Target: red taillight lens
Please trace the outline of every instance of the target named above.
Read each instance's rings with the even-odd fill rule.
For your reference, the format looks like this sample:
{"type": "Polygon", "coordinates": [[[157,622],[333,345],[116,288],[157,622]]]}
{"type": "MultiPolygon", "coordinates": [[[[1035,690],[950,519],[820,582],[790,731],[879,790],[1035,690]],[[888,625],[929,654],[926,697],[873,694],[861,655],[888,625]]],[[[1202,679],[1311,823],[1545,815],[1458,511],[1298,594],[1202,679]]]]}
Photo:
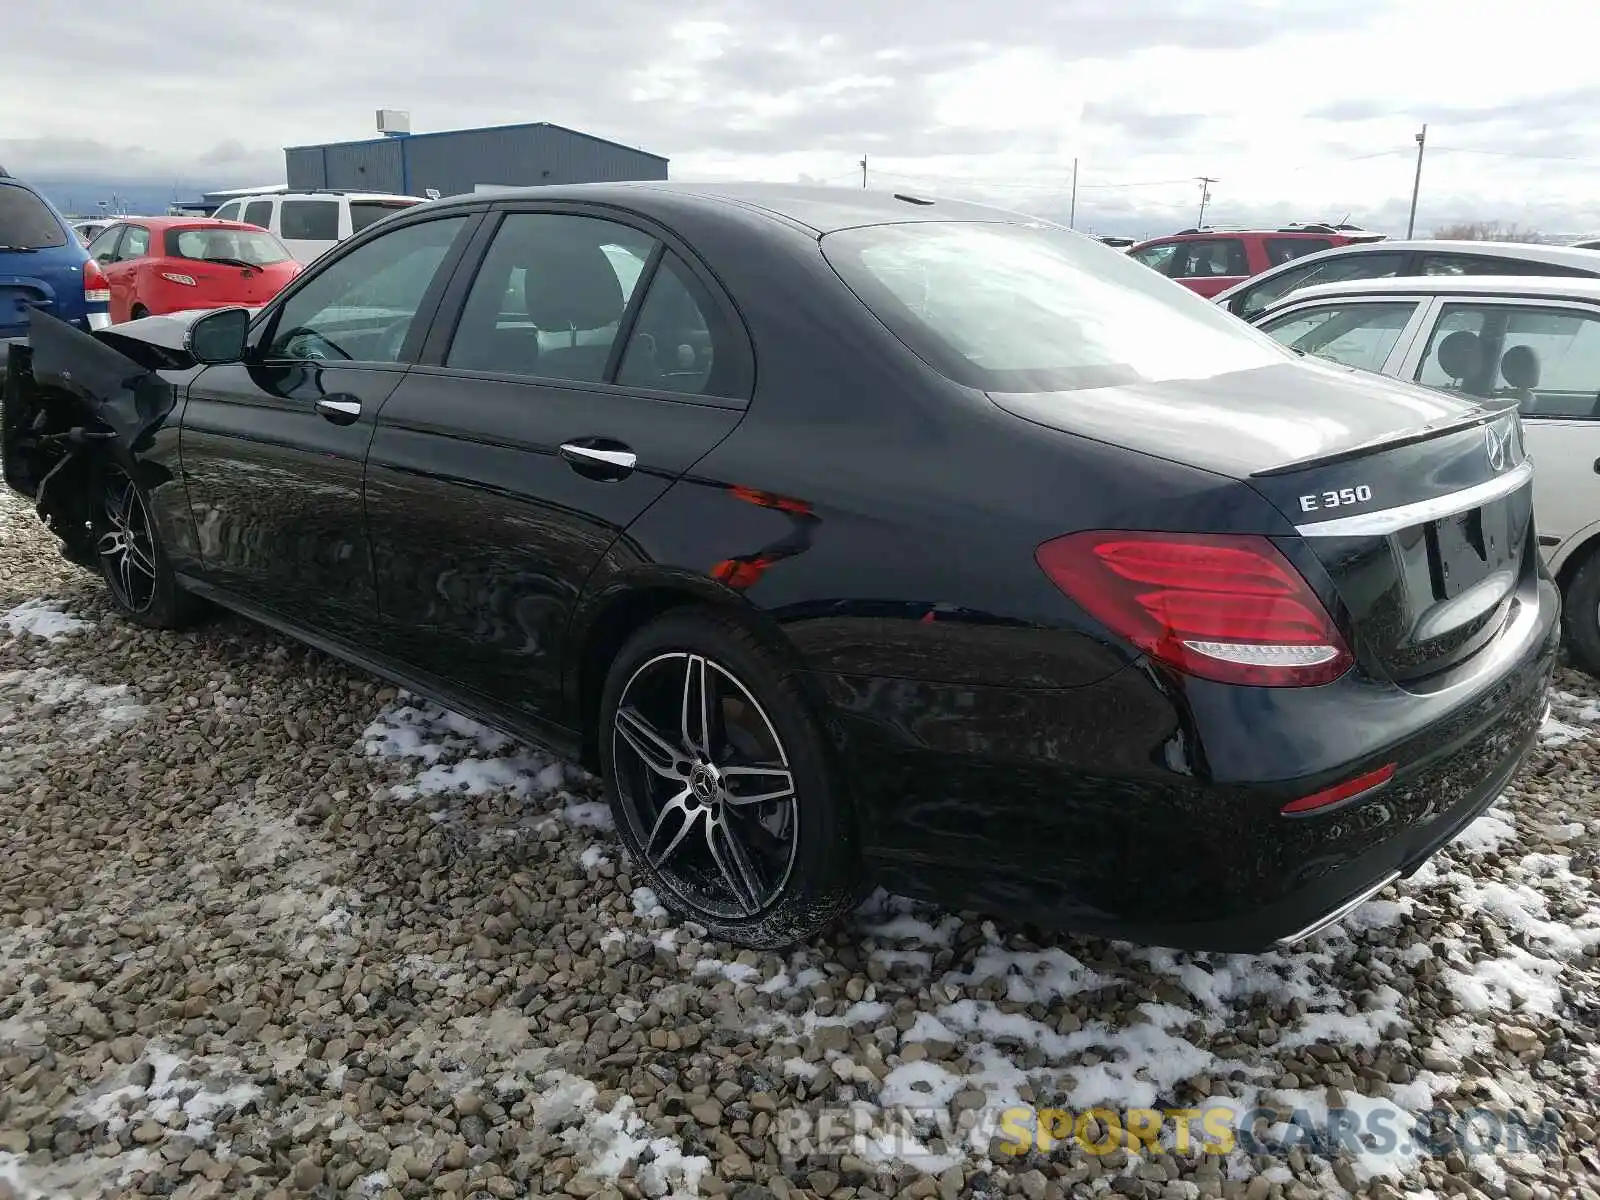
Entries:
{"type": "Polygon", "coordinates": [[[1398,764],[1390,763],[1375,770],[1312,794],[1287,803],[1280,809],[1284,815],[1302,815],[1329,807],[1376,789],[1387,783],[1394,776],[1398,764]]]}
{"type": "Polygon", "coordinates": [[[98,262],[91,258],[86,261],[83,274],[84,301],[89,304],[110,304],[110,292],[109,283],[98,262]]]}
{"type": "Polygon", "coordinates": [[[1224,683],[1260,686],[1305,686],[1329,682],[1345,673],[1354,660],[1331,618],[1306,581],[1267,539],[1252,535],[1212,535],[1092,530],[1047,541],[1036,550],[1036,561],[1056,585],[1106,627],[1167,666],[1190,675],[1224,683]]]}

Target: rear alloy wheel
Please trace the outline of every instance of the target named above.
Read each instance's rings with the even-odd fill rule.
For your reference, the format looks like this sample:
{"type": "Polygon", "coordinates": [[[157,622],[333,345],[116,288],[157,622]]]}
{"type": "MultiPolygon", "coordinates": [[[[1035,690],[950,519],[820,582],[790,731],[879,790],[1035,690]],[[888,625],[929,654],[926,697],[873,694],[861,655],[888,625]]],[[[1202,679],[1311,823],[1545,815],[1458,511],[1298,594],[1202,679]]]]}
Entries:
{"type": "Polygon", "coordinates": [[[176,629],[188,623],[202,606],[197,598],[181,591],[168,564],[143,488],[119,465],[110,462],[101,470],[98,502],[94,512],[95,546],[101,569],[116,608],[138,624],[161,629],[176,629]]]}
{"type": "Polygon", "coordinates": [[[1591,676],[1600,677],[1600,551],[1590,555],[1574,575],[1563,596],[1563,611],[1564,639],[1573,664],[1591,676]]]}
{"type": "Polygon", "coordinates": [[[784,668],[746,630],[712,616],[697,614],[670,614],[635,635],[612,666],[602,704],[601,756],[609,797],[623,842],[665,907],[730,942],[767,949],[785,946],[818,933],[856,897],[854,835],[846,804],[832,777],[823,734],[784,668]]]}

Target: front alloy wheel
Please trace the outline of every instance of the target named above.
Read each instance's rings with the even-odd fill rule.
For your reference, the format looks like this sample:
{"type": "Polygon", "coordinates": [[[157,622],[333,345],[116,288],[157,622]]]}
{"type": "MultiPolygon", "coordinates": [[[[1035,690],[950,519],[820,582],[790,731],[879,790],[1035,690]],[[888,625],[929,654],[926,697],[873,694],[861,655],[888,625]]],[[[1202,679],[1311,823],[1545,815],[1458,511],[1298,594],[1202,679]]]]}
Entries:
{"type": "Polygon", "coordinates": [[[107,583],[118,606],[129,615],[147,615],[156,599],[158,571],[152,528],[144,500],[133,480],[117,466],[106,470],[102,492],[102,528],[96,544],[107,583]]]}
{"type": "Polygon", "coordinates": [[[832,768],[823,734],[788,670],[746,628],[710,613],[679,610],[636,633],[612,665],[601,706],[600,757],[618,830],[632,858],[666,907],[726,940],[762,948],[779,948],[818,932],[855,898],[858,888],[853,822],[832,768]]]}

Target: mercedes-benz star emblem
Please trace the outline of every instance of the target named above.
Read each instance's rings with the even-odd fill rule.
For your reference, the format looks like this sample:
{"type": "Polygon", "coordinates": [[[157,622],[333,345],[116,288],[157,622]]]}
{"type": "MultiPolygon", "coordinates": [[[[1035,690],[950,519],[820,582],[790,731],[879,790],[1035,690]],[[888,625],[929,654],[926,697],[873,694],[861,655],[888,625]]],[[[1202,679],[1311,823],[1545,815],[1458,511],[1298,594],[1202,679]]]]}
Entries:
{"type": "Polygon", "coordinates": [[[1502,471],[1507,467],[1511,452],[1510,444],[1514,428],[1509,421],[1502,424],[1485,426],[1485,441],[1489,465],[1492,471],[1497,473],[1502,471]]]}

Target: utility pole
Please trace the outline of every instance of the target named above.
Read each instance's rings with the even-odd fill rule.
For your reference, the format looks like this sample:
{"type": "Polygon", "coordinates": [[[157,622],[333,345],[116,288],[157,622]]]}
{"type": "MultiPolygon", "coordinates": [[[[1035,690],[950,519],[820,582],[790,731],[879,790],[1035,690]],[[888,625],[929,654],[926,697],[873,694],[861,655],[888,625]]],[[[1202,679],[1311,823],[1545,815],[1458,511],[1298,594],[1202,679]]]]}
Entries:
{"type": "Polygon", "coordinates": [[[1209,184],[1221,181],[1214,177],[1203,177],[1197,177],[1197,181],[1201,183],[1201,197],[1197,227],[1203,227],[1205,210],[1209,199],[1209,184]]]}
{"type": "Polygon", "coordinates": [[[1078,184],[1078,171],[1079,161],[1076,156],[1073,161],[1072,175],[1071,196],[1069,210],[1069,228],[1075,228],[1076,197],[1078,184]]]}
{"type": "Polygon", "coordinates": [[[1413,236],[1423,162],[1427,125],[1423,124],[1420,132],[1414,135],[1418,147],[1413,190],[1412,195],[1406,236],[1410,240],[1413,236]]]}
{"type": "Polygon", "coordinates": [[[868,163],[867,156],[864,154],[859,164],[862,171],[862,188],[866,189],[868,185],[867,179],[868,163]]]}

